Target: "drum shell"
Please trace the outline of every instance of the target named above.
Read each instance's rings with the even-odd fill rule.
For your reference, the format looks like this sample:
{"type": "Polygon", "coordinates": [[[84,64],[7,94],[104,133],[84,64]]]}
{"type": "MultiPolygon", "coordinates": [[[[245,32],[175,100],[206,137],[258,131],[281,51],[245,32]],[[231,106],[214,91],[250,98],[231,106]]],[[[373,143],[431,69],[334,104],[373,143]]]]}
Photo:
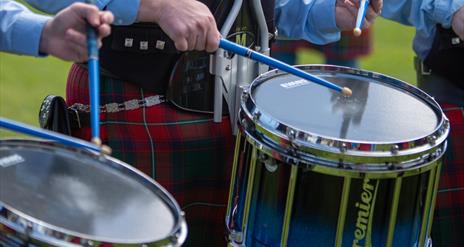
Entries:
{"type": "MultiPolygon", "coordinates": [[[[1,189],[3,194],[0,198],[0,242],[8,246],[23,246],[27,244],[38,246],[102,246],[106,245],[119,246],[179,246],[185,241],[187,230],[183,213],[171,195],[163,188],[154,181],[139,171],[120,161],[105,155],[91,151],[74,148],[54,143],[29,140],[0,140],[0,183],[7,181],[19,181],[17,185],[3,185],[1,189]],[[54,203],[60,204],[62,201],[56,201],[57,197],[48,198],[41,188],[43,187],[56,189],[56,193],[61,192],[57,178],[66,172],[82,170],[78,173],[64,174],[70,176],[62,181],[74,181],[78,184],[86,185],[90,187],[100,183],[108,183],[113,184],[121,178],[127,179],[128,183],[136,188],[143,188],[142,195],[152,194],[146,202],[150,203],[152,197],[172,214],[173,222],[172,229],[162,230],[169,233],[162,237],[144,238],[137,234],[134,238],[126,239],[97,235],[98,230],[91,230],[100,227],[125,229],[130,232],[129,228],[140,229],[132,224],[136,221],[126,221],[126,225],[113,226],[109,223],[116,224],[117,220],[128,215],[140,213],[136,209],[144,209],[152,207],[153,212],[158,210],[157,206],[134,207],[132,202],[127,201],[127,206],[121,204],[125,198],[120,196],[129,189],[122,187],[113,188],[106,193],[112,193],[119,191],[115,196],[101,194],[102,190],[98,191],[99,195],[93,205],[104,206],[108,212],[119,212],[120,215],[114,214],[114,221],[105,219],[106,215],[94,215],[95,219],[85,222],[93,224],[89,230],[80,231],[82,222],[66,221],[72,215],[72,221],[79,219],[81,212],[68,212],[61,217],[66,224],[75,225],[74,228],[48,222],[45,212],[56,215],[49,218],[60,219],[60,212],[49,211],[57,209],[54,203]],[[5,188],[32,189],[29,193],[37,194],[37,204],[47,204],[51,207],[38,211],[32,208],[28,213],[18,208],[37,207],[32,204],[28,205],[17,205],[13,203],[16,199],[7,198],[9,193],[5,188]],[[21,169],[27,169],[36,166],[37,177],[29,179],[38,185],[31,187],[18,184],[27,180],[20,178],[31,172],[21,173],[21,169]],[[25,161],[14,162],[9,165],[5,165],[11,155],[23,157],[25,161]],[[44,167],[58,167],[62,166],[61,171],[43,170],[44,167]],[[89,172],[88,176],[72,178],[73,174],[86,174],[85,170],[89,172]],[[94,179],[95,174],[103,175],[100,181],[94,179]],[[35,161],[30,157],[40,153],[35,161]],[[113,198],[109,204],[102,201],[113,198]],[[89,174],[96,170],[102,170],[97,173],[89,174]],[[49,160],[47,164],[42,163],[43,160],[49,160]],[[113,206],[107,208],[108,204],[113,206]],[[116,177],[111,176],[116,173],[116,177]],[[106,221],[108,225],[104,225],[106,221]]],[[[68,207],[62,209],[66,210],[74,206],[71,199],[68,207]]],[[[82,214],[83,221],[90,215],[82,214]]],[[[72,194],[64,198],[72,199],[72,194]]],[[[75,201],[78,205],[85,202],[75,201]]],[[[31,199],[27,199],[27,203],[31,203],[31,199]]],[[[136,196],[130,200],[137,200],[136,196]]],[[[153,219],[154,223],[160,219],[153,219]]],[[[151,223],[145,226],[154,226],[151,223]]],[[[62,191],[68,191],[64,187],[62,191]]],[[[142,219],[138,216],[134,218],[142,219]]],[[[100,212],[99,208],[96,212],[100,212]]],[[[143,217],[151,217],[147,215],[143,217]]]]}
{"type": "MultiPolygon", "coordinates": [[[[237,137],[226,221],[230,243],[246,246],[301,246],[304,242],[304,246],[426,246],[431,243],[429,238],[441,164],[449,129],[448,120],[433,98],[416,88],[393,78],[373,72],[337,66],[319,65],[303,65],[298,68],[338,83],[342,86],[353,86],[354,98],[346,100],[311,83],[275,70],[262,75],[253,81],[242,95],[239,117],[240,132],[237,137]],[[392,115],[380,116],[371,105],[381,106],[385,103],[374,97],[383,94],[388,93],[424,106],[427,118],[436,118],[419,134],[408,134],[404,131],[390,138],[388,131],[375,131],[366,133],[380,133],[383,138],[370,138],[365,134],[352,138],[342,135],[346,129],[328,131],[325,125],[338,126],[321,118],[325,116],[332,120],[354,121],[351,134],[364,129],[362,114],[366,109],[368,123],[376,125],[378,116],[394,118],[398,109],[401,117],[408,117],[404,112],[414,112],[414,108],[408,108],[403,112],[400,104],[384,106],[381,111],[392,115]],[[350,102],[337,110],[337,101],[350,102]],[[302,107],[303,111],[288,109],[302,107]]],[[[409,121],[407,130],[417,127],[409,121]]],[[[367,128],[370,132],[376,128],[367,128]]]]}
{"type": "MultiPolygon", "coordinates": [[[[263,144],[246,134],[240,133],[237,138],[237,142],[226,223],[231,243],[246,246],[299,246],[303,243],[307,246],[355,246],[356,231],[363,233],[362,229],[371,229],[371,246],[426,246],[432,222],[434,202],[437,190],[441,165],[441,156],[429,161],[419,173],[409,174],[400,174],[396,177],[380,177],[366,173],[357,178],[320,173],[298,163],[287,163],[274,158],[261,150],[263,144]],[[285,216],[288,211],[291,216],[286,224],[285,216]]],[[[360,246],[368,246],[364,237],[358,242],[360,246]]]]}

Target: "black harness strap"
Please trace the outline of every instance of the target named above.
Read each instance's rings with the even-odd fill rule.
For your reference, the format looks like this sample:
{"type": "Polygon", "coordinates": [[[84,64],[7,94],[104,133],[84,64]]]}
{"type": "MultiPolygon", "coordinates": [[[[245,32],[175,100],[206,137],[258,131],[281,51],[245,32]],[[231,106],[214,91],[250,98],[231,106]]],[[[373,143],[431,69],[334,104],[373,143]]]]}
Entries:
{"type": "Polygon", "coordinates": [[[460,88],[464,89],[464,41],[457,36],[452,29],[446,29],[438,25],[433,45],[431,50],[424,62],[424,63],[430,70],[431,73],[439,75],[447,79],[460,88]]]}

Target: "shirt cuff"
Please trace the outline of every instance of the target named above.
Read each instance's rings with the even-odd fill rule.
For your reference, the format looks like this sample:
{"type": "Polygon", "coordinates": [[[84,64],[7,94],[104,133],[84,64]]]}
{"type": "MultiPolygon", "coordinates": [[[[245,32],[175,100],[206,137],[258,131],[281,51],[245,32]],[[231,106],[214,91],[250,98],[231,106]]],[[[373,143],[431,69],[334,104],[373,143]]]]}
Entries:
{"type": "Polygon", "coordinates": [[[97,4],[101,7],[106,5],[105,9],[110,11],[114,14],[115,19],[113,24],[118,25],[128,25],[132,24],[136,21],[140,5],[140,0],[113,0],[109,2],[105,1],[99,0],[97,4]]]}
{"type": "Polygon", "coordinates": [[[26,55],[37,56],[43,56],[47,54],[41,54],[39,51],[41,36],[43,29],[45,25],[52,17],[40,15],[32,13],[21,13],[17,18],[14,25],[13,29],[12,40],[12,52],[18,53],[26,55]]]}

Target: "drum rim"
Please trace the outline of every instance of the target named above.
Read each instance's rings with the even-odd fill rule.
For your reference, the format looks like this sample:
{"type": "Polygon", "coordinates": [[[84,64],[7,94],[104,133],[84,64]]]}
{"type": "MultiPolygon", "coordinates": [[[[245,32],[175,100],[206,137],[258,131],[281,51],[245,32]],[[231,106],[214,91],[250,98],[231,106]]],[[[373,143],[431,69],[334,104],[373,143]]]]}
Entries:
{"type": "Polygon", "coordinates": [[[74,244],[68,241],[77,238],[93,247],[93,242],[102,242],[116,244],[123,246],[125,245],[144,244],[149,246],[161,244],[168,244],[174,241],[179,245],[184,242],[187,232],[184,214],[174,197],[163,187],[154,180],[135,168],[122,161],[107,155],[98,153],[94,151],[72,147],[51,141],[47,141],[31,139],[23,139],[13,138],[11,139],[0,139],[0,148],[6,146],[38,147],[44,150],[52,150],[61,149],[74,154],[86,155],[95,160],[97,156],[100,163],[116,165],[119,169],[123,169],[125,174],[129,175],[138,182],[158,196],[174,214],[174,225],[167,236],[161,239],[154,240],[152,239],[140,239],[139,242],[127,241],[123,239],[109,238],[104,238],[93,235],[81,233],[63,228],[40,220],[16,209],[12,206],[0,201],[0,213],[2,209],[6,210],[6,215],[12,215],[18,218],[13,223],[0,215],[0,225],[4,224],[8,227],[26,234],[29,236],[33,236],[40,240],[49,243],[65,243],[74,244]],[[26,222],[27,227],[19,226],[16,222],[26,222]],[[105,162],[100,161],[103,157],[105,162]],[[40,232],[36,231],[40,228],[40,232]]]}
{"type": "Polygon", "coordinates": [[[374,78],[400,91],[411,94],[422,101],[430,107],[436,114],[438,124],[432,132],[424,136],[420,136],[410,140],[403,140],[399,142],[389,142],[355,141],[347,139],[335,138],[300,130],[276,119],[259,108],[253,96],[254,89],[263,83],[278,76],[286,75],[287,73],[276,70],[272,70],[265,73],[256,78],[243,92],[241,100],[241,106],[239,116],[240,123],[247,133],[258,133],[262,136],[287,150],[302,149],[309,153],[318,153],[336,161],[343,160],[349,162],[357,162],[359,157],[368,158],[382,162],[401,162],[406,160],[413,159],[440,145],[445,142],[449,132],[449,122],[438,103],[430,96],[418,88],[398,79],[375,72],[347,67],[331,65],[311,64],[294,66],[303,70],[318,70],[330,73],[343,73],[358,76],[374,78]],[[263,116],[273,120],[277,123],[278,127],[271,127],[260,121],[263,116]],[[361,144],[369,146],[368,151],[360,151],[355,148],[361,144]]]}
{"type": "Polygon", "coordinates": [[[248,143],[260,151],[262,156],[256,159],[264,160],[268,158],[275,159],[290,165],[294,165],[322,174],[341,177],[348,177],[360,179],[366,178],[377,179],[395,179],[401,177],[408,177],[424,173],[438,166],[440,160],[446,149],[446,142],[441,146],[436,148],[432,154],[423,159],[417,160],[413,160],[409,162],[402,162],[395,164],[382,164],[384,163],[370,164],[363,167],[361,163],[339,162],[337,163],[322,157],[313,156],[308,158],[309,155],[296,157],[296,155],[289,153],[284,150],[271,146],[260,138],[250,133],[245,131],[244,137],[248,143]]]}

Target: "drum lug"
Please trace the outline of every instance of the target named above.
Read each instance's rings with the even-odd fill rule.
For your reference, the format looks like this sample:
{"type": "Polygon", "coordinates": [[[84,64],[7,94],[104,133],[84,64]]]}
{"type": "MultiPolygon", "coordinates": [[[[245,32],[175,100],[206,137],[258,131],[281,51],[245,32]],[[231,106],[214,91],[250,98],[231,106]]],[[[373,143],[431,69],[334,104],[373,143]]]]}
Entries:
{"type": "Polygon", "coordinates": [[[275,172],[278,168],[278,165],[276,163],[272,162],[270,162],[269,160],[264,162],[266,170],[270,172],[271,173],[275,172]]]}
{"type": "Polygon", "coordinates": [[[428,136],[427,139],[427,140],[430,145],[434,145],[436,141],[437,137],[434,135],[430,135],[432,136],[428,136]]]}
{"type": "Polygon", "coordinates": [[[23,240],[26,242],[29,242],[34,231],[33,227],[33,223],[31,222],[26,222],[24,226],[25,228],[24,234],[25,233],[22,239],[23,240]]]}
{"type": "MultiPolygon", "coordinates": [[[[175,233],[174,235],[170,237],[170,242],[173,243],[177,243],[180,235],[180,233],[175,233]]],[[[144,245],[143,247],[145,247],[144,245]]]]}
{"type": "Polygon", "coordinates": [[[257,111],[253,114],[253,119],[256,123],[258,121],[262,114],[261,112],[257,111]]]}
{"type": "Polygon", "coordinates": [[[278,168],[278,164],[275,162],[276,161],[267,155],[267,154],[260,152],[258,155],[258,160],[262,163],[263,163],[267,171],[268,171],[271,173],[275,172],[278,168]]]}
{"type": "Polygon", "coordinates": [[[340,147],[339,148],[342,153],[345,153],[347,150],[347,144],[345,143],[341,143],[340,147]]]}
{"type": "Polygon", "coordinates": [[[270,172],[271,173],[276,172],[278,168],[278,164],[271,159],[269,159],[264,162],[266,170],[270,172]]]}
{"type": "Polygon", "coordinates": [[[268,155],[262,152],[261,151],[258,155],[258,159],[262,162],[264,163],[268,158],[268,155]]]}
{"type": "Polygon", "coordinates": [[[397,153],[398,155],[399,150],[399,146],[397,145],[392,145],[391,148],[391,150],[390,150],[392,154],[396,155],[397,153]]]}
{"type": "Polygon", "coordinates": [[[242,94],[242,96],[241,94],[242,101],[244,101],[244,102],[248,100],[249,96],[249,93],[247,89],[245,89],[242,94]]]}
{"type": "Polygon", "coordinates": [[[449,121],[446,117],[443,123],[443,127],[444,129],[448,129],[450,126],[450,125],[449,121]]]}
{"type": "Polygon", "coordinates": [[[429,161],[427,162],[430,162],[434,160],[441,155],[442,152],[441,148],[437,148],[434,152],[430,153],[430,155],[429,155],[427,160],[429,161]]]}
{"type": "Polygon", "coordinates": [[[395,170],[395,164],[393,163],[387,163],[386,165],[389,170],[395,170]]]}
{"type": "Polygon", "coordinates": [[[81,239],[81,245],[85,247],[89,247],[94,246],[94,244],[92,240],[81,239]]]}
{"type": "MultiPolygon", "coordinates": [[[[301,145],[296,142],[297,136],[298,136],[298,132],[297,131],[293,129],[289,129],[288,131],[287,129],[287,136],[290,143],[290,148],[289,152],[294,156],[297,156],[298,154],[298,152],[296,151],[300,150],[301,146],[301,145]]],[[[296,159],[295,160],[296,162],[296,159]]]]}
{"type": "Polygon", "coordinates": [[[251,122],[246,121],[248,120],[244,118],[244,119],[241,120],[241,126],[245,129],[243,130],[252,131],[252,129],[250,129],[254,126],[251,124],[249,123],[251,122]]]}
{"type": "Polygon", "coordinates": [[[243,233],[241,232],[237,232],[239,231],[232,230],[229,235],[229,240],[233,242],[235,244],[241,244],[243,241],[243,233]]]}
{"type": "Polygon", "coordinates": [[[296,131],[292,129],[290,129],[289,131],[288,129],[287,135],[288,139],[293,142],[294,139],[295,141],[296,135],[296,131]]]}

